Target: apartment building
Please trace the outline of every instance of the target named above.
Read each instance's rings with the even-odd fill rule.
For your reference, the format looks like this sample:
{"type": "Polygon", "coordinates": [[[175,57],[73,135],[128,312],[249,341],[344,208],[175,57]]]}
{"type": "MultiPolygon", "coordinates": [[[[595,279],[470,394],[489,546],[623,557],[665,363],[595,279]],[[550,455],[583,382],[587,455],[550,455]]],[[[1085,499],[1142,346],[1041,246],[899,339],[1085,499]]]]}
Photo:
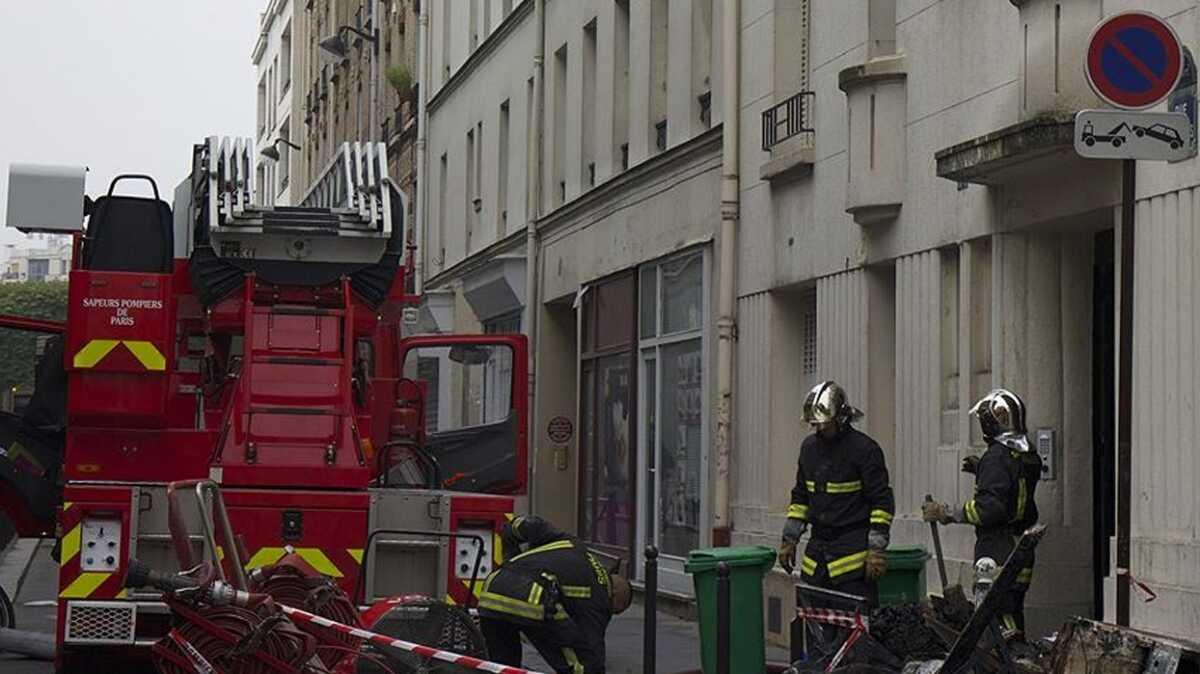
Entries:
{"type": "Polygon", "coordinates": [[[425,72],[428,79],[427,126],[424,235],[420,249],[427,329],[460,332],[531,332],[535,334],[536,413],[530,508],[579,534],[596,548],[630,561],[644,544],[656,543],[663,549],[662,587],[681,593],[691,593],[681,562],[689,550],[709,544],[711,366],[714,359],[712,321],[720,155],[716,36],[719,2],[473,1],[431,4],[425,72]],[[545,424],[555,418],[568,420],[572,432],[566,442],[550,440],[545,424]]]}
{"type": "Polygon", "coordinates": [[[261,150],[271,148],[278,152],[277,160],[259,156],[255,187],[260,203],[286,206],[296,203],[304,186],[298,170],[301,160],[292,150],[293,136],[299,136],[298,99],[295,77],[300,69],[297,57],[304,34],[301,27],[294,19],[294,0],[270,0],[265,10],[260,16],[260,30],[252,55],[258,78],[256,97],[256,147],[261,150]]]}
{"type": "Polygon", "coordinates": [[[298,46],[302,63],[298,74],[297,117],[301,122],[294,127],[304,188],[300,200],[328,169],[345,142],[386,142],[391,177],[411,199],[416,177],[415,160],[417,81],[417,3],[413,0],[307,0],[297,11],[298,20],[307,37],[298,46]]]}
{"type": "MultiPolygon", "coordinates": [[[[1048,633],[1070,614],[1092,615],[1182,637],[1200,633],[1200,583],[1188,575],[1200,553],[1200,510],[1191,487],[1200,477],[1186,440],[1196,434],[1197,350],[1194,207],[1199,175],[1196,160],[1137,166],[1136,229],[1121,221],[1119,164],[1078,158],[1072,148],[1074,111],[1101,106],[1083,77],[1082,56],[1090,30],[1105,16],[1135,6],[1168,17],[1187,46],[1196,41],[1197,2],[904,2],[616,0],[427,3],[421,68],[425,78],[419,250],[424,330],[526,332],[532,336],[535,391],[530,509],[574,530],[591,545],[630,560],[649,542],[662,549],[659,588],[690,594],[679,560],[692,548],[721,543],[727,526],[733,542],[775,544],[782,528],[803,427],[799,409],[806,389],[825,378],[840,380],[867,415],[860,425],[884,446],[898,500],[893,544],[930,544],[918,511],[926,493],[953,502],[971,497],[973,477],[960,471],[961,459],[984,448],[965,410],[988,389],[1002,385],[1022,393],[1029,407],[1031,435],[1047,466],[1036,500],[1050,533],[1041,546],[1027,610],[1032,632],[1048,633]],[[724,336],[734,339],[732,399],[720,395],[724,336]],[[738,124],[723,128],[725,95],[734,96],[738,124]],[[732,316],[721,316],[725,287],[737,297],[732,316]],[[723,252],[735,253],[734,273],[721,276],[723,252]],[[1123,315],[1134,326],[1123,350],[1123,315]]],[[[792,595],[790,579],[777,572],[767,580],[768,636],[785,642],[792,595]]],[[[952,581],[970,583],[973,531],[951,526],[943,535],[952,581]]]]}
{"type": "MultiPolygon", "coordinates": [[[[767,543],[778,540],[792,483],[803,391],[818,380],[836,378],[866,411],[863,425],[885,448],[898,501],[893,544],[930,544],[918,511],[926,493],[954,503],[972,497],[973,476],[959,471],[963,457],[983,451],[982,440],[965,412],[987,390],[1001,385],[1019,392],[1028,404],[1030,432],[1047,465],[1036,498],[1049,534],[1040,546],[1027,611],[1034,633],[1048,633],[1070,614],[1108,618],[1179,636],[1200,634],[1200,586],[1190,572],[1200,551],[1200,510],[1193,487],[1200,473],[1186,439],[1196,432],[1197,337],[1194,221],[1197,161],[1138,164],[1133,268],[1123,267],[1120,162],[1080,159],[1072,149],[1074,112],[1103,106],[1086,83],[1083,65],[1087,37],[1102,17],[1133,7],[1167,16],[1187,46],[1196,43],[1196,2],[895,2],[777,2],[742,2],[741,240],[738,279],[734,540],[767,543]],[[1132,277],[1133,325],[1128,413],[1120,413],[1121,275],[1132,277]],[[1130,444],[1130,461],[1122,468],[1119,437],[1130,444]],[[1158,595],[1153,602],[1133,584],[1134,578],[1158,595]],[[1127,563],[1118,557],[1123,544],[1132,551],[1127,563]],[[1121,493],[1122,471],[1133,485],[1121,493]]],[[[950,527],[942,534],[953,582],[970,582],[973,534],[969,527],[950,527]]],[[[783,640],[791,593],[787,579],[775,574],[768,590],[768,631],[783,640]]]]}
{"type": "Polygon", "coordinates": [[[5,246],[3,261],[3,273],[0,277],[0,282],[9,283],[25,282],[66,281],[69,275],[72,253],[72,243],[69,237],[41,234],[31,235],[24,246],[10,244],[5,246]]]}

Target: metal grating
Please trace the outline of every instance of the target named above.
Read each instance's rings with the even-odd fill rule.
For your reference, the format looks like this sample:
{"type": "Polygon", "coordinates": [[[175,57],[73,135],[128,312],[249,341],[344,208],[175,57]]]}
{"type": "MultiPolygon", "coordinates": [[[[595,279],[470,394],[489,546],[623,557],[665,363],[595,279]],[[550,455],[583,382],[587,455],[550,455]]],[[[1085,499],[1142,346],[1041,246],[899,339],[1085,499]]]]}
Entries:
{"type": "Polygon", "coordinates": [[[111,644],[134,644],[136,617],[136,605],[131,603],[115,602],[71,602],[67,604],[66,617],[66,629],[64,641],[68,643],[111,644]]]}
{"type": "Polygon", "coordinates": [[[802,354],[803,374],[807,377],[815,376],[817,371],[817,294],[816,289],[812,288],[803,293],[800,300],[802,320],[802,354]]]}

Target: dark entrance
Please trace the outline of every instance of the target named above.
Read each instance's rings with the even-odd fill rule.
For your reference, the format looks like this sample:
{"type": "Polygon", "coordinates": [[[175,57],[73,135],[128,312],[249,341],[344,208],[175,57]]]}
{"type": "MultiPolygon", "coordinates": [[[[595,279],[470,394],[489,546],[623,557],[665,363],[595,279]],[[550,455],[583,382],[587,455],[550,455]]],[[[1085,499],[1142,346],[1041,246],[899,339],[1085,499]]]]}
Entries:
{"type": "Polygon", "coordinates": [[[1104,580],[1111,565],[1110,542],[1116,533],[1116,416],[1115,369],[1116,365],[1115,260],[1115,241],[1114,230],[1106,230],[1096,235],[1094,246],[1093,316],[1093,427],[1094,449],[1093,472],[1093,562],[1095,618],[1102,619],[1104,615],[1104,580]]]}

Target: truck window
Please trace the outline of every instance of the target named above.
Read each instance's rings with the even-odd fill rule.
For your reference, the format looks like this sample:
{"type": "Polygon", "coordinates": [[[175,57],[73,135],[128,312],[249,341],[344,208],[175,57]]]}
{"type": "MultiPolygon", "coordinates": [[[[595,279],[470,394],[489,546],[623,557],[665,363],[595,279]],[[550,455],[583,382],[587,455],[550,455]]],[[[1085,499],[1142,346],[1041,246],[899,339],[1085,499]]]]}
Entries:
{"type": "Polygon", "coordinates": [[[508,418],[512,405],[512,374],[513,358],[512,349],[505,345],[457,345],[444,347],[423,347],[410,350],[407,354],[404,369],[405,376],[426,383],[427,432],[436,433],[500,422],[508,418]]]}
{"type": "Polygon", "coordinates": [[[520,480],[517,474],[517,432],[520,422],[514,409],[514,354],[511,346],[504,344],[455,344],[412,348],[405,353],[404,376],[423,383],[426,432],[425,452],[437,463],[441,487],[448,489],[472,492],[507,492],[520,480]]]}

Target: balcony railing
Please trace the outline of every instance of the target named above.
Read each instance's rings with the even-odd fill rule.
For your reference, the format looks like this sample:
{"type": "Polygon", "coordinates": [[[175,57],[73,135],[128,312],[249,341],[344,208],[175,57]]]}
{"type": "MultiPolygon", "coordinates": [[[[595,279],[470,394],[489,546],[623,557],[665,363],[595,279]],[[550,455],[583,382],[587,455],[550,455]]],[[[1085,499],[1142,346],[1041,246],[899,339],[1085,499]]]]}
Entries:
{"type": "Polygon", "coordinates": [[[814,130],[811,125],[811,110],[815,96],[814,92],[806,91],[796,94],[766,110],[762,114],[762,150],[769,151],[776,145],[792,137],[803,134],[813,134],[814,130]]]}

